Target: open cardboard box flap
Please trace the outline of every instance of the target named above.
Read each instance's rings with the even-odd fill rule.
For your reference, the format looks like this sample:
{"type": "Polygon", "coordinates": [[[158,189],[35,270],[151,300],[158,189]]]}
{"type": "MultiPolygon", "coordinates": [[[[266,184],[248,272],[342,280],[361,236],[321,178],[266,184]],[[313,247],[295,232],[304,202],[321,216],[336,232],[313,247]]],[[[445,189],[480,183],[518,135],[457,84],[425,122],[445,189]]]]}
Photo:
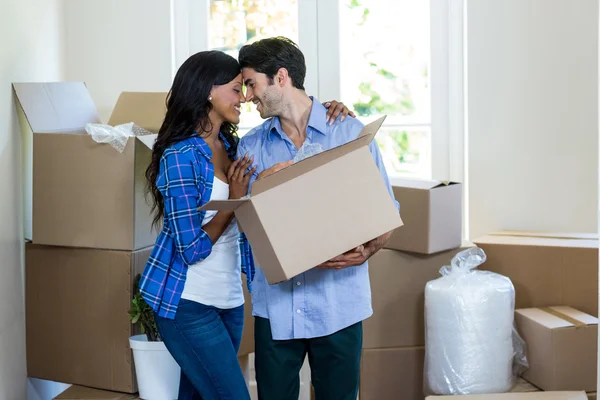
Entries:
{"type": "Polygon", "coordinates": [[[369,241],[402,225],[398,210],[369,149],[369,145],[380,127],[385,116],[364,127],[355,140],[305,159],[254,183],[250,196],[245,199],[234,200],[212,201],[201,207],[202,210],[234,210],[239,228],[245,232],[253,249],[253,254],[270,284],[288,280],[330,259],[369,241]]]}
{"type": "Polygon", "coordinates": [[[374,138],[387,116],[383,116],[378,119],[364,126],[359,136],[355,139],[347,143],[325,151],[307,158],[273,174],[255,182],[252,187],[250,197],[238,200],[214,200],[208,202],[198,209],[203,210],[219,210],[234,211],[254,197],[324,165],[359,148],[369,145],[374,138]]]}
{"type": "Polygon", "coordinates": [[[85,133],[85,124],[90,123],[101,123],[97,109],[84,83],[80,82],[57,82],[53,83],[14,83],[13,87],[18,101],[25,114],[27,120],[33,133],[85,133]]]}
{"type": "MultiPolygon", "coordinates": [[[[87,134],[84,127],[89,123],[102,124],[96,107],[84,82],[51,82],[49,83],[12,83],[18,101],[34,134],[41,133],[70,134],[87,134]]],[[[152,148],[163,120],[166,110],[165,100],[167,94],[159,92],[123,92],[119,97],[107,125],[114,126],[131,122],[155,134],[136,137],[148,147],[152,148]]]]}
{"type": "Polygon", "coordinates": [[[394,178],[390,180],[392,185],[407,188],[421,190],[430,190],[435,189],[441,187],[449,186],[458,184],[458,182],[449,181],[429,180],[418,179],[404,178],[394,178]]]}
{"type": "Polygon", "coordinates": [[[167,93],[161,92],[122,92],[119,97],[107,124],[114,126],[126,123],[133,122],[137,125],[151,132],[158,133],[164,119],[166,111],[166,101],[167,93]]]}

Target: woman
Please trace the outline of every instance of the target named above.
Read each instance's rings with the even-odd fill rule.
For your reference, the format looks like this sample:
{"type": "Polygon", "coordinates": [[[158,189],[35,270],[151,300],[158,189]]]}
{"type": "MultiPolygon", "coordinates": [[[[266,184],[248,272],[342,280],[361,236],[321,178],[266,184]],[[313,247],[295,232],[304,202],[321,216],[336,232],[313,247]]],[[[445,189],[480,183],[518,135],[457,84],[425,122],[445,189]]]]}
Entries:
{"type": "MultiPolygon", "coordinates": [[[[255,171],[252,156],[234,160],[238,139],[236,132],[240,117],[240,105],[245,102],[240,66],[234,58],[217,50],[193,54],[178,70],[168,97],[166,115],[153,150],[151,163],[146,172],[153,208],[155,227],[162,221],[163,225],[139,285],[142,295],[155,312],[155,319],[162,339],[182,370],[178,399],[250,399],[237,357],[243,326],[243,295],[240,271],[244,271],[250,284],[254,268],[249,246],[244,235],[240,235],[232,211],[197,211],[199,207],[211,200],[237,199],[247,195],[249,179],[255,171]]],[[[331,103],[328,117],[336,118],[341,112],[345,116],[349,111],[340,103],[331,103]]]]}

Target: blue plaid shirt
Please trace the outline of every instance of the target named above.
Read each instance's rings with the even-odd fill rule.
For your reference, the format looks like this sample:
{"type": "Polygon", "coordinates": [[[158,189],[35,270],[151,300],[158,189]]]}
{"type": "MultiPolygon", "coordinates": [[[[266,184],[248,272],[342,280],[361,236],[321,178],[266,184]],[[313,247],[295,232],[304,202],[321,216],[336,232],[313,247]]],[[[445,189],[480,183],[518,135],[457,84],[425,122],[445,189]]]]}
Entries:
{"type": "MultiPolygon", "coordinates": [[[[160,160],[160,168],[156,183],[164,199],[164,214],[163,227],[157,239],[146,266],[140,282],[140,291],[146,302],[162,317],[174,319],[184,287],[188,267],[208,257],[212,249],[212,240],[201,227],[205,212],[197,209],[210,200],[214,179],[214,168],[211,162],[212,151],[202,138],[196,135],[179,142],[166,149],[160,160]]],[[[245,235],[240,234],[241,269],[247,276],[249,290],[254,272],[254,265],[250,247],[245,235]]],[[[224,140],[226,151],[230,149],[228,142],[224,140]]]]}

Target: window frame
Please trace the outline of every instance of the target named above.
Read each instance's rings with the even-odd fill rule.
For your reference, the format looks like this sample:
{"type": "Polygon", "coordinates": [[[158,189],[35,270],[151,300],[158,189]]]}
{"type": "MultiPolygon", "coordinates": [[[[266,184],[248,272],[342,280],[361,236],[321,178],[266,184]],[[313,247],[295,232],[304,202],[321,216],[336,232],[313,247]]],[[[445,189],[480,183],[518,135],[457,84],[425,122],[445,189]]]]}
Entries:
{"type": "MultiPolygon", "coordinates": [[[[465,0],[430,0],[431,99],[430,144],[431,165],[429,171],[433,179],[466,182],[465,99],[465,71],[464,52],[465,0]]],[[[298,44],[304,53],[308,71],[305,83],[307,93],[313,94],[321,101],[340,99],[341,95],[340,69],[339,0],[298,0],[298,44]]],[[[210,0],[171,0],[172,42],[172,57],[173,75],[190,54],[208,49],[209,37],[208,27],[210,14],[210,0]]],[[[393,125],[408,129],[415,128],[412,124],[393,125]]]]}

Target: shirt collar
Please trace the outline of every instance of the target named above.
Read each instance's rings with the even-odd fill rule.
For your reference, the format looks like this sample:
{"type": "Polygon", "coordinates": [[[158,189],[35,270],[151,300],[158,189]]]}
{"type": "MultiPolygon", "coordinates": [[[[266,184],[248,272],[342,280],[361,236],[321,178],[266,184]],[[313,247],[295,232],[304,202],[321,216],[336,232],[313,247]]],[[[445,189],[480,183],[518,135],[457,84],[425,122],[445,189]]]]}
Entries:
{"type": "MultiPolygon", "coordinates": [[[[209,146],[206,142],[199,134],[195,133],[191,138],[194,142],[198,150],[209,162],[212,158],[212,151],[209,146]]],[[[221,131],[219,134],[221,139],[224,144],[225,150],[228,151],[232,147],[221,131]]]]}
{"type": "Polygon", "coordinates": [[[311,96],[312,102],[311,112],[309,117],[308,126],[310,126],[323,135],[327,135],[327,128],[326,117],[327,109],[315,98],[311,96]]]}
{"type": "MultiPolygon", "coordinates": [[[[324,135],[327,134],[326,116],[327,110],[316,98],[309,96],[312,101],[311,111],[309,117],[308,125],[316,131],[324,135]]],[[[272,134],[278,134],[283,140],[287,136],[282,129],[279,117],[273,117],[269,126],[269,130],[268,140],[272,142],[272,134]]]]}

